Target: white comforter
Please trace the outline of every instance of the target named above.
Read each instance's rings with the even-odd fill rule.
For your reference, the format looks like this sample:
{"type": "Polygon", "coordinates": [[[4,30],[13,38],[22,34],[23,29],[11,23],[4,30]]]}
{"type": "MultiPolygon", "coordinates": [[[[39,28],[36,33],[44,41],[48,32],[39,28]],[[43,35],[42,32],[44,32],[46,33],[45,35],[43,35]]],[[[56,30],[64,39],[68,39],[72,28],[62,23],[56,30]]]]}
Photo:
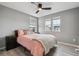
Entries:
{"type": "Polygon", "coordinates": [[[35,39],[41,42],[45,50],[45,54],[47,54],[51,48],[53,48],[56,44],[55,36],[48,34],[29,34],[29,36],[33,39],[35,39]]]}

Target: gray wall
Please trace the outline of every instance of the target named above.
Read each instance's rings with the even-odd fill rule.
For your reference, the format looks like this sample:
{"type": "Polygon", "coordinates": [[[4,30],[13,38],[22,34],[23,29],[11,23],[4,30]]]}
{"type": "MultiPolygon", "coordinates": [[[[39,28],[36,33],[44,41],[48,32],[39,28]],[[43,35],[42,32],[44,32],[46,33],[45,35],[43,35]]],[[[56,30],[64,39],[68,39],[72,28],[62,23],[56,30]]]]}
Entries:
{"type": "Polygon", "coordinates": [[[35,17],[28,15],[18,11],[5,7],[1,5],[0,6],[0,44],[1,46],[5,44],[3,44],[4,39],[3,41],[2,38],[8,35],[11,35],[12,34],[14,30],[19,29],[27,29],[29,26],[29,21],[30,17],[36,18],[35,17]],[[1,42],[2,42],[2,43],[1,44],[1,42]]]}
{"type": "Polygon", "coordinates": [[[32,16],[22,13],[12,9],[5,7],[0,5],[0,37],[3,37],[12,33],[12,31],[16,30],[14,29],[24,28],[22,29],[27,29],[29,25],[30,16],[31,18],[32,16]]]}
{"type": "MultiPolygon", "coordinates": [[[[52,32],[51,34],[55,35],[56,36],[58,41],[67,42],[67,43],[78,44],[77,40],[78,40],[77,37],[79,37],[77,36],[77,32],[79,30],[79,26],[78,25],[79,23],[76,23],[79,22],[79,16],[78,15],[79,15],[79,8],[70,9],[70,10],[62,11],[62,12],[58,12],[59,13],[51,14],[51,15],[49,15],[39,18],[40,23],[39,24],[40,26],[39,26],[39,30],[40,32],[44,32],[45,28],[44,26],[45,26],[45,19],[52,19],[54,17],[60,16],[61,17],[61,32],[52,32]],[[76,42],[73,41],[74,38],[76,39],[76,42]],[[40,23],[41,23],[41,24],[40,23]]],[[[46,32],[45,32],[46,33],[46,32]]]]}
{"type": "MultiPolygon", "coordinates": [[[[77,43],[79,46],[79,11],[77,17],[78,17],[77,22],[77,33],[76,31],[77,35],[77,43]]],[[[78,8],[78,10],[79,10],[79,9],[78,8]]]]}

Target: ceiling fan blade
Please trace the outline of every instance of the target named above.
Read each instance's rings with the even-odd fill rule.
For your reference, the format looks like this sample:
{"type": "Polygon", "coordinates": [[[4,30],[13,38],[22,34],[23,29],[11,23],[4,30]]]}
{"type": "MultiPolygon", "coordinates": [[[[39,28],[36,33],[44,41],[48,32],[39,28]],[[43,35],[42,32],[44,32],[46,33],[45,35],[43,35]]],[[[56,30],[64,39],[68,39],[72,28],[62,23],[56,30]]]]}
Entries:
{"type": "Polygon", "coordinates": [[[49,10],[53,9],[49,7],[47,8],[41,8],[44,10],[49,10]]]}
{"type": "Polygon", "coordinates": [[[40,11],[38,10],[35,12],[38,13],[40,11]]]}

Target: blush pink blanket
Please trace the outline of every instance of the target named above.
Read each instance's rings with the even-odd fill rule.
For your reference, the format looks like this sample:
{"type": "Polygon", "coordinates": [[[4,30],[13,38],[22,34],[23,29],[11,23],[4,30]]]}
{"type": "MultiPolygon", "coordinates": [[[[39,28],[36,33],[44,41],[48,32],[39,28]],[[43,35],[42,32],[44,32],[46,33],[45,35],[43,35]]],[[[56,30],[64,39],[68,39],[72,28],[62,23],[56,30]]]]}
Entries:
{"type": "Polygon", "coordinates": [[[24,34],[23,30],[19,30],[18,33],[17,42],[26,48],[30,51],[32,55],[37,56],[42,56],[43,54],[47,54],[50,50],[50,49],[54,47],[56,43],[56,40],[53,38],[56,38],[52,35],[46,34],[34,34],[36,33],[32,34],[27,34],[29,33],[25,34],[24,34]]]}
{"type": "Polygon", "coordinates": [[[35,40],[33,40],[27,35],[20,35],[22,36],[18,36],[17,41],[20,45],[21,43],[21,45],[29,50],[33,56],[42,56],[44,52],[44,49],[42,45],[39,41],[35,40]]]}

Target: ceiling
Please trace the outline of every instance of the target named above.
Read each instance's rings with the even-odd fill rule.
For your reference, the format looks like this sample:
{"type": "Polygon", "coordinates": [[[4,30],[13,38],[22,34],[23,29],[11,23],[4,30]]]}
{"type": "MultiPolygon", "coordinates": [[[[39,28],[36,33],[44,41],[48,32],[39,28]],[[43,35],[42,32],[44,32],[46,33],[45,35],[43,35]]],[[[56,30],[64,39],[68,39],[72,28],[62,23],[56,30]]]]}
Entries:
{"type": "MultiPolygon", "coordinates": [[[[51,14],[62,11],[74,8],[79,7],[79,2],[41,2],[43,5],[43,7],[52,7],[52,10],[41,10],[38,14],[34,13],[37,11],[37,6],[34,4],[30,2],[0,2],[0,4],[8,7],[14,9],[25,13],[36,17],[40,17],[51,14]]],[[[37,1],[36,4],[38,3],[37,1]]]]}

